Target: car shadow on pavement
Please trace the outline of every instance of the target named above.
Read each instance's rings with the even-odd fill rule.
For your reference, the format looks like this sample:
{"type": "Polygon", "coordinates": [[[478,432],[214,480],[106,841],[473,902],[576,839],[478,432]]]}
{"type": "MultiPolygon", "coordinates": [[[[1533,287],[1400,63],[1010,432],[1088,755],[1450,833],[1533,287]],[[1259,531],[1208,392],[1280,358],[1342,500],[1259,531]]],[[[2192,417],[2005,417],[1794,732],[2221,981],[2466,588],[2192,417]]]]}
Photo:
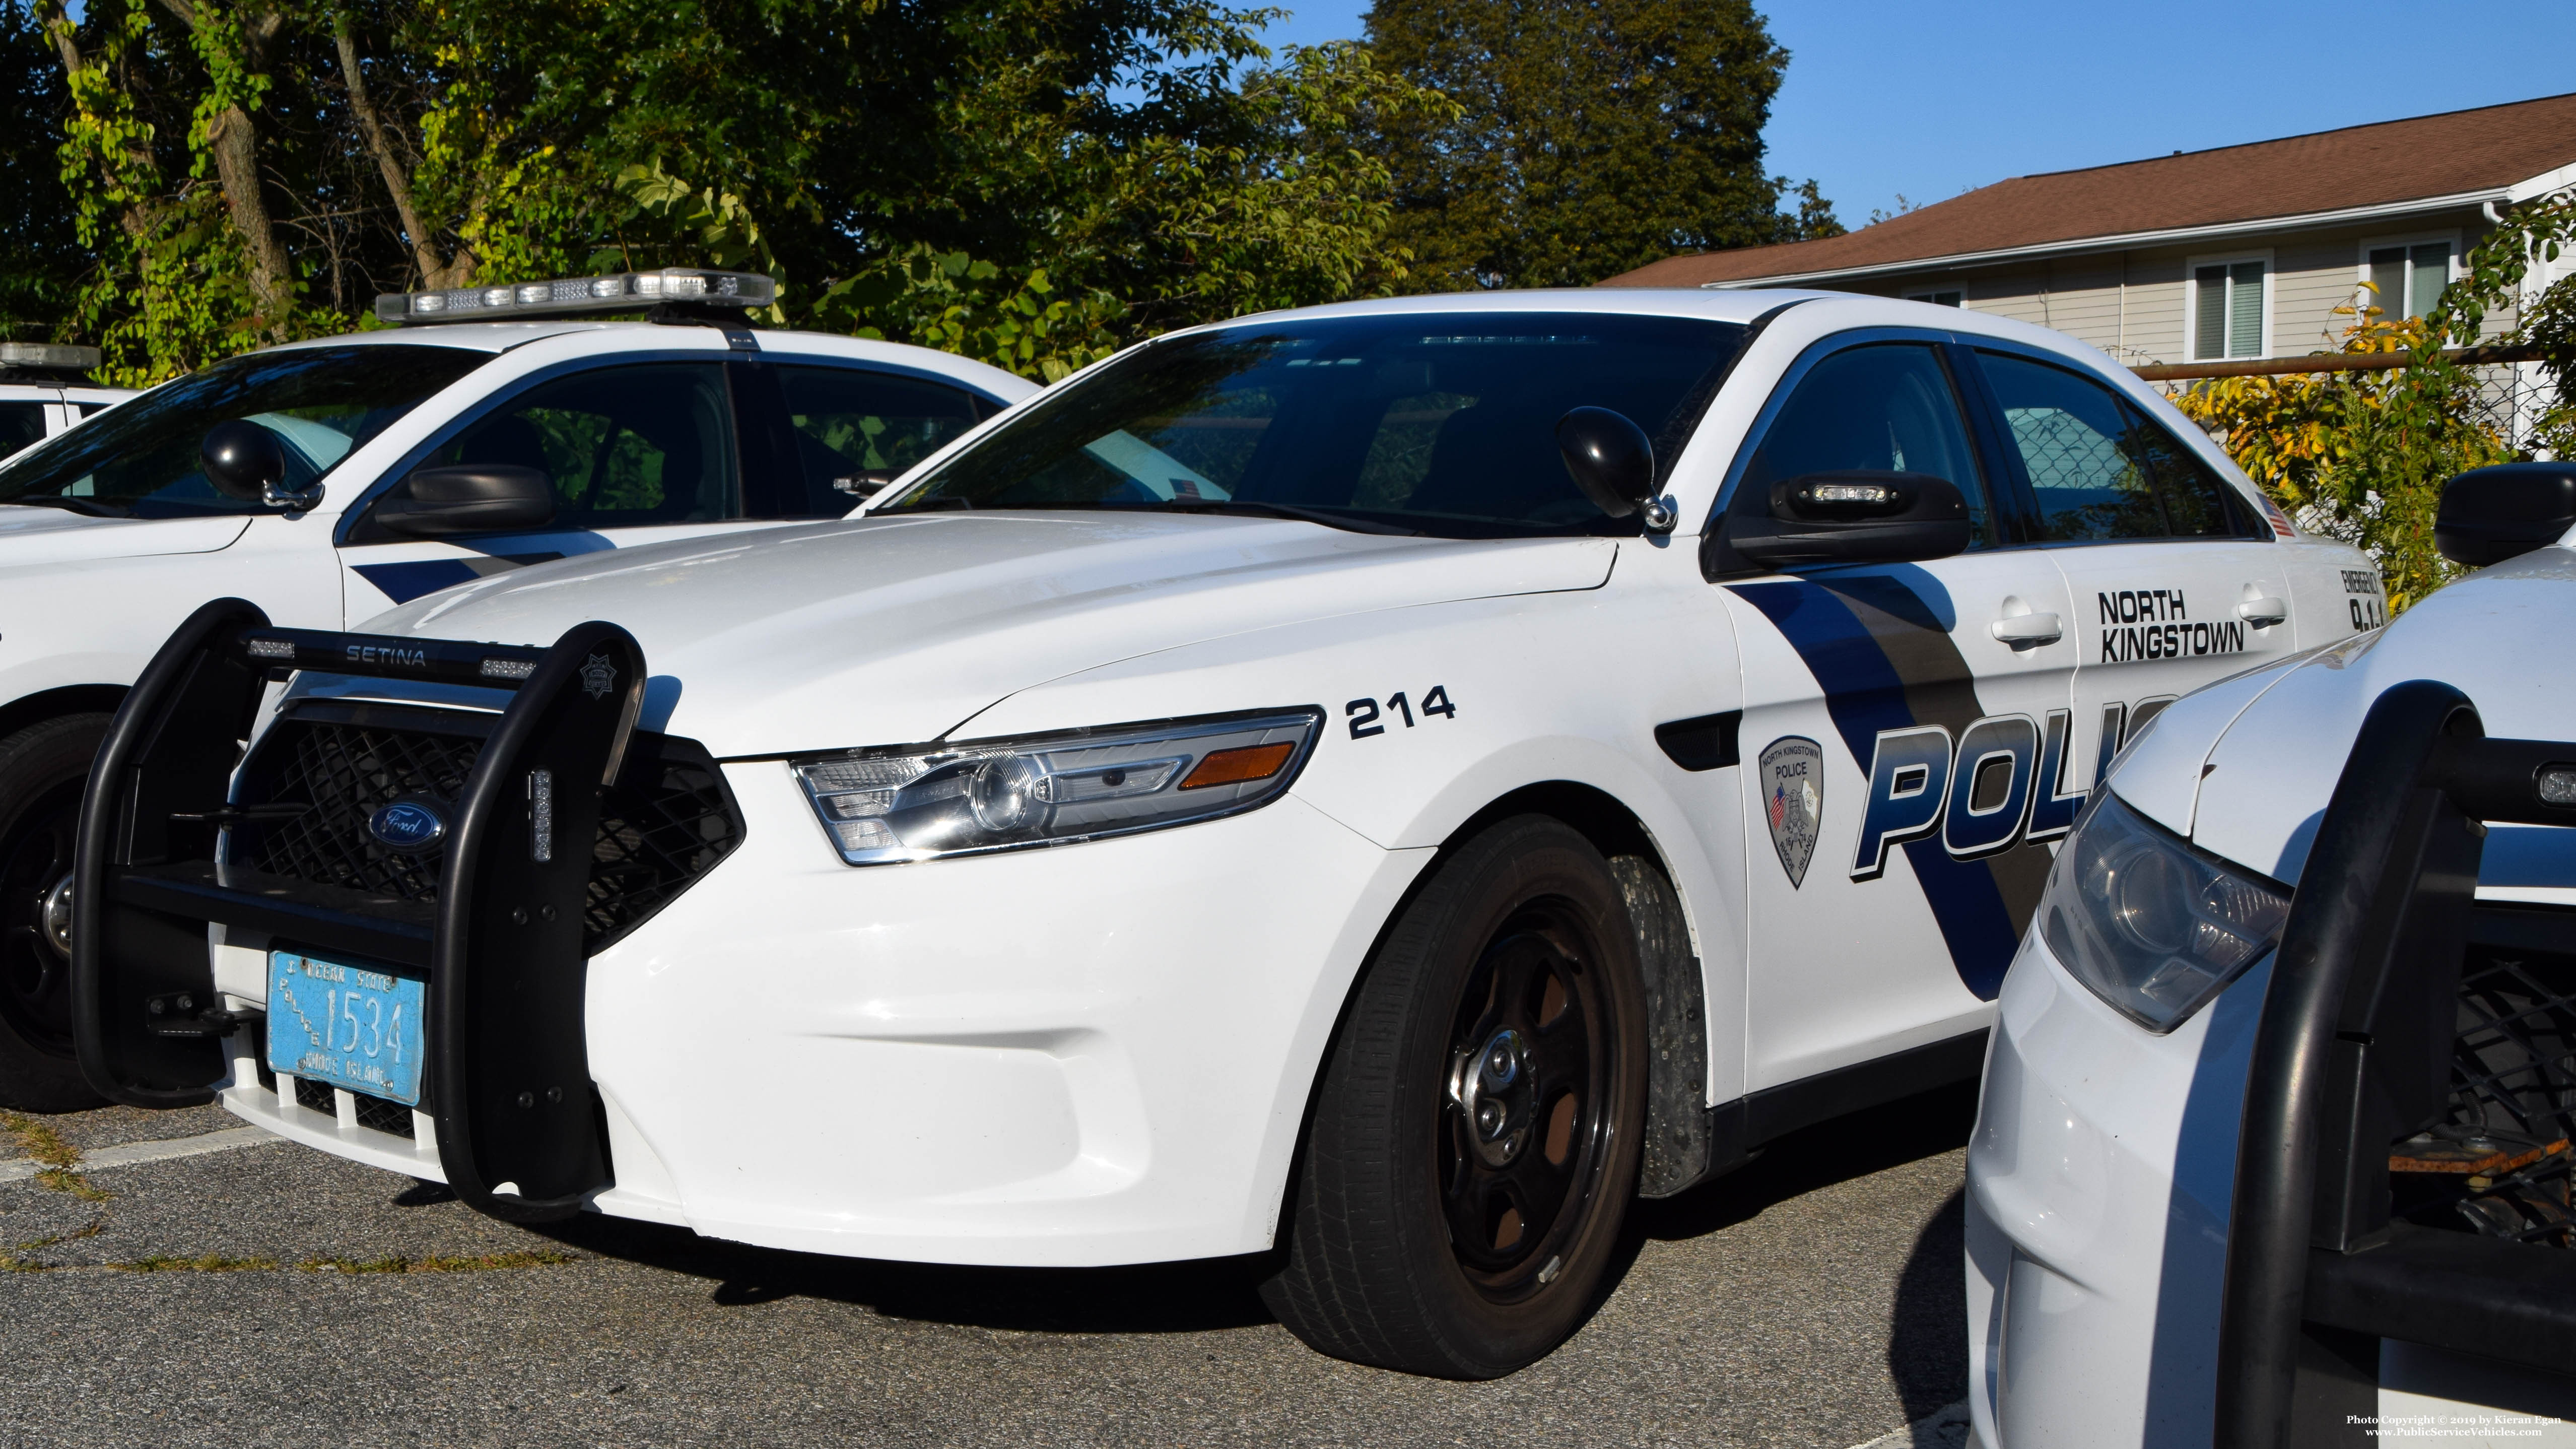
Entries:
{"type": "MultiPolygon", "coordinates": [[[[1734,1226],[1804,1194],[1964,1147],[1973,1133],[1979,1085],[1971,1080],[1803,1129],[1769,1145],[1753,1162],[1732,1174],[1668,1199],[1637,1203],[1629,1218],[1625,1258],[1614,1267],[1613,1286],[1647,1241],[1678,1241],[1734,1226]]],[[[1951,1193],[1917,1236],[1895,1286],[1887,1363],[1910,1422],[1961,1399],[1966,1385],[1963,1188],[1951,1193]]]]}
{"type": "Polygon", "coordinates": [[[1268,1255],[1128,1267],[1084,1269],[994,1268],[898,1263],[766,1249],[698,1237],[688,1230],[587,1215],[537,1229],[569,1247],[712,1282],[711,1301],[724,1306],[744,1306],[798,1296],[862,1306],[887,1317],[1017,1331],[1076,1333],[1184,1333],[1273,1322],[1255,1287],[1273,1269],[1268,1255]]]}
{"type": "MultiPolygon", "coordinates": [[[[587,1214],[536,1230],[571,1248],[711,1282],[711,1301],[733,1307],[801,1296],[862,1306],[889,1317],[1017,1331],[1084,1333],[1181,1333],[1273,1322],[1255,1288],[1276,1266],[1272,1255],[1099,1269],[1016,1269],[894,1263],[765,1249],[704,1238],[682,1229],[587,1214]]],[[[1772,1145],[1751,1167],[1671,1199],[1635,1204],[1609,1285],[1616,1287],[1646,1241],[1691,1238],[1740,1223],[1789,1198],[1962,1146],[1974,1119],[1975,1087],[1967,1083],[1803,1130],[1772,1145]]],[[[1921,1235],[1899,1284],[1891,1358],[1910,1414],[1926,1413],[1956,1399],[1964,1372],[1959,1211],[1955,1197],[1921,1235]]]]}

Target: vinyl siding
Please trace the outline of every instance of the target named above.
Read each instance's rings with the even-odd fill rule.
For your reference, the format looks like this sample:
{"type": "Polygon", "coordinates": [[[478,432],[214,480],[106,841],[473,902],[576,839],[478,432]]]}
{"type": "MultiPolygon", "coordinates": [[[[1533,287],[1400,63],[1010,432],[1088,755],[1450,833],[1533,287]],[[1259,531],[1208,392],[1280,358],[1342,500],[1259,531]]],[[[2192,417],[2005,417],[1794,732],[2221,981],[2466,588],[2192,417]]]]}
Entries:
{"type": "MultiPolygon", "coordinates": [[[[2456,230],[2462,250],[2473,247],[2488,228],[2475,208],[2458,208],[2355,227],[2239,237],[2225,243],[2078,256],[2042,263],[1873,277],[1839,289],[1890,297],[1931,290],[1960,290],[1969,309],[2059,329],[2132,365],[2185,362],[2189,266],[2193,259],[2270,252],[2270,356],[2292,357],[2339,348],[2353,318],[2335,315],[2335,308],[2370,300],[2359,288],[2364,240],[2456,230]]],[[[2488,318],[2484,331],[2489,337],[2510,330],[2515,320],[2508,309],[2488,318]]]]}

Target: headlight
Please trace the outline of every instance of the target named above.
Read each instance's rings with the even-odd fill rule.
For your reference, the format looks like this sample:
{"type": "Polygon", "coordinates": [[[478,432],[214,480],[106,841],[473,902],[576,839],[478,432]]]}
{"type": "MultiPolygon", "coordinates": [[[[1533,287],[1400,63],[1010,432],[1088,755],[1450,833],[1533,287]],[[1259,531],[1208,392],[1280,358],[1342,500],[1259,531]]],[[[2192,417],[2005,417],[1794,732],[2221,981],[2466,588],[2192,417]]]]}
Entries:
{"type": "Polygon", "coordinates": [[[2172,1030],[2275,944],[2291,900],[2273,884],[2230,869],[2192,849],[2141,817],[2106,790],[2099,792],[2056,859],[2040,910],[2045,940],[2059,961],[2112,1007],[2159,1034],[2172,1030]]]}
{"type": "Polygon", "coordinates": [[[1215,818],[1259,807],[1292,783],[1315,737],[1321,711],[1311,709],[1111,727],[1021,738],[945,744],[927,749],[862,749],[790,762],[813,807],[846,862],[855,865],[917,861],[958,854],[1067,843],[1215,818]]]}

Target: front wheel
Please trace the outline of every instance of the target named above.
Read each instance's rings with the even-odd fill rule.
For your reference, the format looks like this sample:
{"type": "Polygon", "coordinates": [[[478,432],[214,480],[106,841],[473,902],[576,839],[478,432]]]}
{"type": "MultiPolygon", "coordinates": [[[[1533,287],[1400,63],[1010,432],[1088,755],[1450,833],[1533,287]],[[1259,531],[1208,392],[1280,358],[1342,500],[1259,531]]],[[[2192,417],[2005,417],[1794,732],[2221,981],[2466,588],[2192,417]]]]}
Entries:
{"type": "Polygon", "coordinates": [[[1261,1290],[1272,1311],[1307,1344],[1341,1358],[1412,1372],[1467,1380],[1501,1377],[1543,1357],[1573,1332],[1595,1307],[1638,1170],[1646,1095],[1646,1026],[1633,927],[1610,867],[1580,834],[1548,817],[1503,820],[1460,847],[1408,906],[1377,951],[1336,1035],[1305,1141],[1290,1216],[1285,1266],[1261,1290]]]}
{"type": "Polygon", "coordinates": [[[0,739],[0,1107],[54,1113],[98,1106],[105,1102],[83,1079],[73,1050],[69,993],[68,892],[79,807],[89,769],[111,718],[105,714],[79,714],[48,720],[0,739]]]}

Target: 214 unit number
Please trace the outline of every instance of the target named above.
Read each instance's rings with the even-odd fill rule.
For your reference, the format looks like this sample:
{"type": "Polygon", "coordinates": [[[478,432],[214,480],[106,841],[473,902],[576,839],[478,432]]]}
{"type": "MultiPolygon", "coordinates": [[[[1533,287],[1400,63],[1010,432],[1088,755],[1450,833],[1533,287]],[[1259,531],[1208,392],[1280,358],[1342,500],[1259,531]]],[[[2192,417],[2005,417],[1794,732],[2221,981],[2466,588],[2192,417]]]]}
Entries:
{"type": "MultiPolygon", "coordinates": [[[[1384,701],[1385,711],[1399,717],[1406,729],[1416,726],[1415,710],[1425,717],[1454,717],[1456,709],[1443,686],[1434,686],[1421,699],[1418,706],[1410,702],[1405,692],[1397,692],[1384,701]]],[[[1345,707],[1350,737],[1356,740],[1386,733],[1387,725],[1378,722],[1382,718],[1379,702],[1366,698],[1349,701],[1345,707]]]]}

